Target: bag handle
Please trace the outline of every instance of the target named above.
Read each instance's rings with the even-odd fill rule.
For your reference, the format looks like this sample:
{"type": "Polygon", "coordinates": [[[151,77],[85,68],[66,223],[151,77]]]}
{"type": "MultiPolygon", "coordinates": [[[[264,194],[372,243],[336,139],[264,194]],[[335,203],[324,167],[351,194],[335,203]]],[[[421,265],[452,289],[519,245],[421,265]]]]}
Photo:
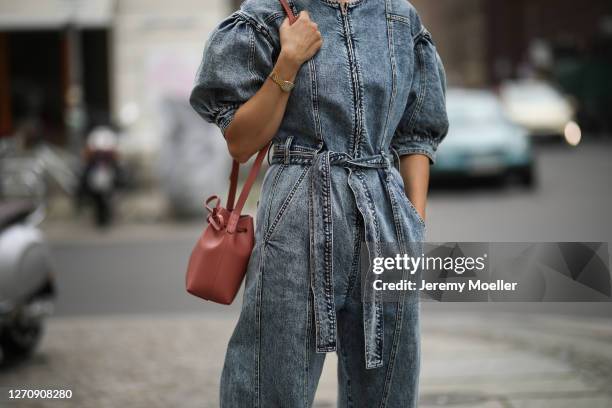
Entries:
{"type": "Polygon", "coordinates": [[[239,161],[233,160],[231,173],[230,176],[230,185],[228,195],[226,208],[231,212],[234,208],[235,196],[236,194],[238,177],[239,173],[239,161]]]}
{"type": "Polygon", "coordinates": [[[289,19],[290,24],[292,24],[297,20],[297,16],[294,14],[287,1],[288,0],[280,0],[282,6],[289,19]]]}
{"type": "MultiPolygon", "coordinates": [[[[228,222],[227,229],[228,233],[234,233],[243,208],[253,185],[260,170],[263,160],[272,144],[270,141],[267,145],[260,150],[244,185],[235,208],[234,208],[238,179],[240,163],[234,159],[230,176],[230,185],[228,194],[227,209],[232,213],[228,222]]],[[[290,24],[293,24],[297,18],[288,4],[287,0],[279,0],[285,12],[289,18],[290,24]]]]}
{"type": "MultiPolygon", "coordinates": [[[[231,213],[227,226],[227,230],[230,234],[234,233],[243,208],[261,167],[263,160],[271,144],[269,143],[261,150],[260,150],[247,178],[242,190],[235,208],[229,208],[229,204],[233,204],[234,197],[228,198],[228,209],[231,213]]],[[[231,179],[230,191],[234,190],[234,196],[237,182],[237,172],[232,171],[232,175],[236,174],[236,177],[231,179]]],[[[236,168],[236,160],[233,167],[236,168]]]]}

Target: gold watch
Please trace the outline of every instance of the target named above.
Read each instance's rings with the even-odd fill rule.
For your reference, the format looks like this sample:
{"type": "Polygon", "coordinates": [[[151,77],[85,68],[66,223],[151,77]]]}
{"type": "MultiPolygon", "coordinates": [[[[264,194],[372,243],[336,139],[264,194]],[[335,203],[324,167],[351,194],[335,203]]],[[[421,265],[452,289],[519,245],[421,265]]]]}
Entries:
{"type": "Polygon", "coordinates": [[[294,87],[294,83],[291,82],[286,80],[280,79],[278,75],[273,69],[272,71],[269,75],[270,78],[280,87],[282,91],[286,92],[290,92],[294,87]]]}

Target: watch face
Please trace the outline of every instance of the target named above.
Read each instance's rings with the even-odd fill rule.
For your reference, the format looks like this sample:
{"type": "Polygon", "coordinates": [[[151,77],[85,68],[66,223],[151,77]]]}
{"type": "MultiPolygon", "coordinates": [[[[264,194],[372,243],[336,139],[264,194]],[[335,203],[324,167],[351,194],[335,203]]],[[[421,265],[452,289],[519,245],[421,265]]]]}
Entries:
{"type": "Polygon", "coordinates": [[[283,80],[277,76],[277,75],[274,71],[269,75],[272,79],[283,91],[288,92],[292,90],[294,86],[294,84],[289,81],[283,80]]]}

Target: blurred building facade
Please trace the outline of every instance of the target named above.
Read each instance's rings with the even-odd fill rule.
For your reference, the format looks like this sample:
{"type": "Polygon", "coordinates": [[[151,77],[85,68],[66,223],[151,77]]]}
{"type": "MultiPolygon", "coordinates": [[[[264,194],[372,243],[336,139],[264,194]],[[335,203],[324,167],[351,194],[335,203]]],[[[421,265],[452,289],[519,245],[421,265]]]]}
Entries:
{"type": "MultiPolygon", "coordinates": [[[[519,75],[522,66],[536,56],[538,44],[549,48],[552,54],[560,57],[570,52],[585,56],[605,41],[609,41],[612,34],[612,2],[605,0],[586,0],[580,3],[570,0],[504,0],[500,1],[472,0],[455,1],[451,0],[440,0],[433,2],[425,0],[411,0],[434,35],[435,39],[447,65],[451,79],[458,84],[477,86],[490,85],[505,78],[519,75]]],[[[547,56],[540,57],[543,61],[547,56]]]]}
{"type": "Polygon", "coordinates": [[[211,29],[223,17],[231,12],[232,4],[225,0],[53,0],[0,0],[0,136],[10,135],[36,123],[36,128],[46,140],[67,146],[75,129],[83,136],[93,125],[106,124],[122,125],[126,132],[122,149],[142,158],[144,166],[160,146],[159,111],[166,98],[187,98],[201,55],[203,45],[211,29]]]}
{"type": "MultiPolygon", "coordinates": [[[[46,139],[68,144],[72,133],[84,132],[93,124],[108,122],[121,123],[129,131],[123,149],[144,153],[144,157],[154,153],[160,147],[159,110],[165,99],[186,98],[201,56],[203,44],[214,25],[240,4],[238,0],[47,0],[0,0],[0,135],[9,134],[34,116],[43,127],[46,139]]],[[[597,116],[599,107],[610,101],[610,79],[606,72],[611,57],[612,3],[608,0],[586,0],[580,3],[569,0],[435,0],[412,0],[434,37],[446,66],[450,84],[468,86],[492,86],[505,79],[534,73],[543,74],[583,101],[597,116]]]]}
{"type": "Polygon", "coordinates": [[[612,2],[608,0],[587,0],[580,2],[569,0],[435,0],[412,0],[433,35],[446,66],[450,85],[477,87],[495,86],[504,80],[525,77],[538,77],[548,81],[573,97],[578,109],[578,119],[588,131],[609,134],[612,130],[612,120],[608,112],[612,99],[612,78],[607,73],[612,71],[612,2]]]}

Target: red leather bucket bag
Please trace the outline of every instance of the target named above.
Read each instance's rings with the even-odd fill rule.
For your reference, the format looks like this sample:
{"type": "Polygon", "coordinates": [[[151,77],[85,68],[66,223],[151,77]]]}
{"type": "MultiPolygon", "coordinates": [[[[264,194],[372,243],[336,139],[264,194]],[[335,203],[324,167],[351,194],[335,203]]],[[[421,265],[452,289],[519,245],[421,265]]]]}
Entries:
{"type": "MultiPolygon", "coordinates": [[[[234,206],[239,170],[239,163],[234,160],[230,177],[230,185],[226,207],[221,206],[221,201],[219,197],[214,195],[206,199],[205,206],[209,213],[207,218],[208,224],[192,251],[189,261],[186,276],[186,290],[191,294],[207,300],[223,304],[231,304],[236,296],[246,272],[251,253],[254,245],[254,222],[251,216],[242,214],[244,205],[254,182],[259,172],[262,162],[270,147],[269,143],[259,152],[235,206],[234,206]]],[[[283,7],[292,24],[296,18],[286,0],[280,0],[283,7]]]]}

